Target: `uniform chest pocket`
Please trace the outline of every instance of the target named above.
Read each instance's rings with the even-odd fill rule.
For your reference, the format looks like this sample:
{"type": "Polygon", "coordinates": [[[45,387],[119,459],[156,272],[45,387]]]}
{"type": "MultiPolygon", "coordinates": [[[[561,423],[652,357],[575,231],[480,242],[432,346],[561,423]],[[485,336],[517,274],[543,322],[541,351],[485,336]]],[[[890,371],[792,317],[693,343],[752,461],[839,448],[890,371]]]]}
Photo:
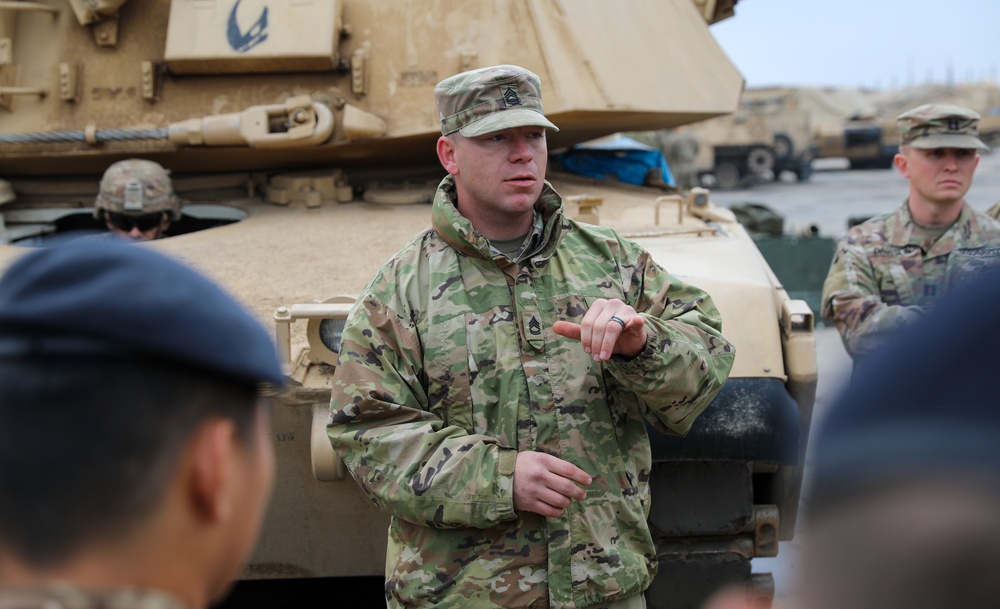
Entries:
{"type": "Polygon", "coordinates": [[[427,378],[428,409],[449,425],[455,425],[465,429],[471,433],[472,425],[469,355],[464,315],[459,315],[434,324],[429,328],[424,345],[424,367],[427,378]]]}
{"type": "Polygon", "coordinates": [[[886,304],[907,306],[918,305],[922,299],[924,278],[923,261],[921,253],[917,247],[912,249],[899,251],[893,256],[886,256],[881,259],[873,259],[873,265],[877,268],[884,269],[879,284],[881,298],[886,304]]]}
{"type": "Polygon", "coordinates": [[[425,351],[425,369],[428,379],[429,409],[448,424],[461,427],[468,432],[498,438],[503,445],[516,446],[519,406],[527,399],[521,362],[516,319],[510,308],[501,306],[482,313],[467,312],[432,326],[426,344],[432,345],[433,351],[425,351]]]}

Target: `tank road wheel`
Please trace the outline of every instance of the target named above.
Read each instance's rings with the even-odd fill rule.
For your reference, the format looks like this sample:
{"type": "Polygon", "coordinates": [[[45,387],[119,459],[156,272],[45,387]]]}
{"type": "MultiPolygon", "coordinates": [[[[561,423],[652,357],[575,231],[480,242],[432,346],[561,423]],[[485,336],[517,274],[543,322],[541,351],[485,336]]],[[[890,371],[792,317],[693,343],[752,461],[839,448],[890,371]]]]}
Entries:
{"type": "Polygon", "coordinates": [[[742,183],[739,167],[733,162],[727,160],[716,165],[714,171],[716,187],[723,190],[730,190],[739,188],[742,183]]]}

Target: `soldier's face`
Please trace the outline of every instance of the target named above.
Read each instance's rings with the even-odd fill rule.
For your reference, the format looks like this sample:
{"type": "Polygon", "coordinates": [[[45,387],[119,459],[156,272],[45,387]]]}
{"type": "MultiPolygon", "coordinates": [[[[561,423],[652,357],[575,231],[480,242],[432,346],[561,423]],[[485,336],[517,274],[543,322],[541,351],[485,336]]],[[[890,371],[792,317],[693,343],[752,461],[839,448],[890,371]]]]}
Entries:
{"type": "Polygon", "coordinates": [[[530,226],[534,205],[542,190],[547,163],[547,146],[544,127],[518,127],[474,138],[466,138],[457,134],[440,139],[438,149],[439,157],[446,170],[455,177],[459,211],[471,221],[474,227],[488,237],[509,238],[525,233],[530,226]]]}
{"type": "Polygon", "coordinates": [[[948,204],[962,199],[971,186],[974,172],[980,159],[974,149],[951,148],[919,149],[906,147],[897,155],[895,163],[900,173],[910,181],[911,192],[932,203],[948,204]]]}
{"type": "Polygon", "coordinates": [[[158,239],[164,236],[165,231],[170,227],[171,221],[167,214],[160,212],[135,216],[110,212],[105,217],[107,229],[118,236],[138,241],[148,241],[158,239]]]}

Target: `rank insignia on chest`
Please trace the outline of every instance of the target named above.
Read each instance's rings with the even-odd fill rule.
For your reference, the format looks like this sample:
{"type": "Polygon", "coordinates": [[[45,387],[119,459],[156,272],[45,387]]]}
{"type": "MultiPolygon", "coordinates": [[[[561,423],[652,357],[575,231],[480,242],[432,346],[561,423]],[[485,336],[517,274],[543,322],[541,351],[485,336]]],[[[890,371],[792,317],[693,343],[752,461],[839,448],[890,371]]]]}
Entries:
{"type": "Polygon", "coordinates": [[[533,336],[539,336],[541,333],[541,327],[539,322],[537,318],[532,317],[528,324],[528,329],[529,333],[533,336]]]}

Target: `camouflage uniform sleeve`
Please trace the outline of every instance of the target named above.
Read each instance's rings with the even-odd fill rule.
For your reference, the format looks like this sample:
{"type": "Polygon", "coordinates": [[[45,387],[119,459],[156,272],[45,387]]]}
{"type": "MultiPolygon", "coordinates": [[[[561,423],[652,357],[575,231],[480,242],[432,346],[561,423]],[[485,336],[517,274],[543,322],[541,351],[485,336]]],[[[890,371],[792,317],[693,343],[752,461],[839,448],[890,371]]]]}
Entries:
{"type": "Polygon", "coordinates": [[[912,321],[922,313],[922,309],[916,306],[888,305],[883,301],[873,265],[862,246],[845,239],[839,244],[823,287],[822,302],[822,316],[833,320],[841,335],[845,348],[852,357],[869,353],[879,345],[886,335],[901,326],[912,321]]]}
{"type": "Polygon", "coordinates": [[[471,434],[458,426],[448,426],[428,409],[428,396],[424,390],[421,347],[416,328],[387,305],[370,296],[361,301],[345,327],[340,358],[334,378],[328,434],[335,449],[339,451],[352,474],[377,507],[397,517],[419,525],[442,528],[466,527],[487,528],[515,517],[513,505],[513,473],[517,450],[500,446],[494,438],[471,434]]]}
{"type": "Polygon", "coordinates": [[[1000,220],[1000,200],[994,204],[984,212],[988,216],[996,220],[1000,220]]]}
{"type": "Polygon", "coordinates": [[[681,281],[666,272],[644,251],[635,246],[635,263],[626,296],[630,305],[644,317],[648,334],[646,348],[635,358],[612,357],[610,371],[622,389],[635,395],[647,420],[659,431],[673,435],[685,435],[698,415],[704,410],[726,382],[735,358],[735,349],[721,334],[721,317],[710,296],[701,289],[681,281]]]}

